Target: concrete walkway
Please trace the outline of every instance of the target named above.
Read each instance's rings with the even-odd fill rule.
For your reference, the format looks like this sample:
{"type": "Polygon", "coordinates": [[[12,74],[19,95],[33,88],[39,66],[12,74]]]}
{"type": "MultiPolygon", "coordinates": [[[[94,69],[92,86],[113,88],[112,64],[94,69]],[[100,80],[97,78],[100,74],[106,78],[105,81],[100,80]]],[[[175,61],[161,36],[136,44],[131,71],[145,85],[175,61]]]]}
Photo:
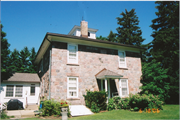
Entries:
{"type": "Polygon", "coordinates": [[[7,115],[10,116],[14,116],[16,118],[20,118],[33,117],[35,116],[34,111],[36,110],[7,110],[7,115]]]}

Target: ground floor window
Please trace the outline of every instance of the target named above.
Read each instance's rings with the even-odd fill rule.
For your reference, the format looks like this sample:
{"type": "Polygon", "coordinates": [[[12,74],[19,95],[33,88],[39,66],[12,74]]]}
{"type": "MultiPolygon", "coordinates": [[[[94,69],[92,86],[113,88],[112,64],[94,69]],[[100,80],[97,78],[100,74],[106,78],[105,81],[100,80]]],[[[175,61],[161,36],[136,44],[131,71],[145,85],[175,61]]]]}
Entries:
{"type": "Polygon", "coordinates": [[[125,97],[128,96],[129,92],[128,85],[128,79],[120,79],[119,83],[120,89],[120,95],[121,97],[125,97]]]}
{"type": "Polygon", "coordinates": [[[20,97],[24,96],[22,95],[23,91],[23,86],[21,85],[15,85],[17,86],[11,85],[7,85],[6,88],[6,97],[20,97]],[[16,96],[14,96],[14,95],[15,95],[16,96]]]}
{"type": "Polygon", "coordinates": [[[68,81],[67,84],[67,97],[70,98],[77,98],[78,96],[78,77],[68,77],[67,80],[68,81]]]}

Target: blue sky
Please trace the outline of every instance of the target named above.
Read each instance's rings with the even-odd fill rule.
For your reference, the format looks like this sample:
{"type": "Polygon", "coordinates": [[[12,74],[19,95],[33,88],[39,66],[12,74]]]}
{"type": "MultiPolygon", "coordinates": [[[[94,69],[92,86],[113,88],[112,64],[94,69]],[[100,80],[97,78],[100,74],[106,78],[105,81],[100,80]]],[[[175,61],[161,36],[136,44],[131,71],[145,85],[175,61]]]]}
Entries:
{"type": "Polygon", "coordinates": [[[91,28],[98,29],[96,36],[100,36],[107,37],[110,31],[111,30],[116,33],[116,29],[118,26],[116,17],[121,17],[119,13],[125,12],[125,8],[129,11],[134,8],[139,20],[139,26],[142,31],[142,36],[145,40],[144,43],[149,43],[154,39],[150,36],[153,31],[149,26],[152,24],[152,20],[158,17],[154,14],[158,10],[154,7],[157,6],[154,1],[112,1],[114,2],[108,1],[75,1],[72,2],[68,1],[25,1],[27,2],[21,1],[1,1],[1,22],[4,26],[3,31],[7,33],[6,37],[11,45],[9,50],[13,51],[14,49],[21,50],[26,46],[30,49],[34,46],[37,52],[47,32],[57,33],[64,34],[68,34],[74,25],[80,25],[80,21],[82,20],[82,16],[88,23],[88,27],[91,28]]]}

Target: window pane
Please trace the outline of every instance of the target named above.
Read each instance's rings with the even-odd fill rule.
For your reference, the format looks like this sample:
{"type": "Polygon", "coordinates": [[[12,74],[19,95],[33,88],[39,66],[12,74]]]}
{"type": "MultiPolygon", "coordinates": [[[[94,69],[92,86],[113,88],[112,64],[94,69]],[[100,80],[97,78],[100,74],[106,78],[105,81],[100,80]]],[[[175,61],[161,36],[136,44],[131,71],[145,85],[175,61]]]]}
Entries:
{"type": "Polygon", "coordinates": [[[72,93],[70,90],[69,95],[70,97],[75,96],[76,96],[76,92],[73,91],[72,93]]]}
{"type": "Polygon", "coordinates": [[[69,87],[69,90],[76,90],[76,87],[69,87]]]}
{"type": "Polygon", "coordinates": [[[121,85],[123,88],[127,88],[127,80],[121,80],[121,85]]]}
{"type": "Polygon", "coordinates": [[[21,85],[16,85],[15,97],[22,97],[23,90],[23,86],[21,85]]]}
{"type": "Polygon", "coordinates": [[[14,87],[13,85],[7,85],[6,92],[6,97],[13,97],[13,93],[14,87]]]}
{"type": "Polygon", "coordinates": [[[127,88],[122,88],[122,95],[125,96],[127,95],[127,88]]]}
{"type": "Polygon", "coordinates": [[[31,84],[31,88],[30,93],[31,91],[30,95],[35,95],[35,84],[31,84]]]}

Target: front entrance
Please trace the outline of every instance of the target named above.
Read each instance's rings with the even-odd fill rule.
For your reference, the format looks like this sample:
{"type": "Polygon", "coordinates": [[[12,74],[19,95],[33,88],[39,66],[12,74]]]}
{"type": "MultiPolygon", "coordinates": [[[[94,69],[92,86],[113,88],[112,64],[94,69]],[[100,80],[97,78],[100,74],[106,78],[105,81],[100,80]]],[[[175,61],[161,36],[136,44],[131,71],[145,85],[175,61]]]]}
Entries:
{"type": "MultiPolygon", "coordinates": [[[[107,79],[107,84],[108,98],[111,98],[115,96],[119,96],[117,87],[115,81],[115,79],[109,78],[111,79],[107,79]]],[[[105,90],[105,80],[97,80],[99,89],[100,91],[105,90]]]]}

